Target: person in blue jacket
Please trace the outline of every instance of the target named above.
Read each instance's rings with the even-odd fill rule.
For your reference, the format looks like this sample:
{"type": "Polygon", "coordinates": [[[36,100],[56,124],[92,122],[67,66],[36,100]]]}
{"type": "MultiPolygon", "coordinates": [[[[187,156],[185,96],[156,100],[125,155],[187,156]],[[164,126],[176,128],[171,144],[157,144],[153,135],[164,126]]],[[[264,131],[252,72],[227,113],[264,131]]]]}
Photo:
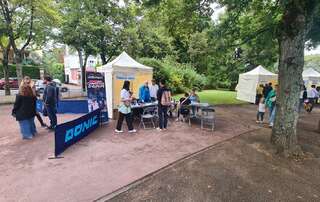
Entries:
{"type": "Polygon", "coordinates": [[[148,81],[146,81],[143,86],[142,85],[139,89],[139,100],[142,102],[147,103],[145,102],[150,102],[151,100],[150,93],[148,85],[148,81]]]}

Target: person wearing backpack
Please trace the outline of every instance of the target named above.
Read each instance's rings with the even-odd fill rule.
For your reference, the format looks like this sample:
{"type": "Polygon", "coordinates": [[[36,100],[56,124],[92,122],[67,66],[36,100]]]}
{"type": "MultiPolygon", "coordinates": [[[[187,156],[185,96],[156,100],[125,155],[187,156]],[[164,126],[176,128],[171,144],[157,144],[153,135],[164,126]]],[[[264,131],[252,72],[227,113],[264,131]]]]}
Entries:
{"type": "Polygon", "coordinates": [[[160,88],[157,93],[158,107],[159,123],[159,127],[156,129],[161,131],[167,129],[168,115],[168,108],[170,107],[171,103],[171,94],[170,90],[166,87],[165,82],[165,80],[161,80],[160,83],[160,88]]]}

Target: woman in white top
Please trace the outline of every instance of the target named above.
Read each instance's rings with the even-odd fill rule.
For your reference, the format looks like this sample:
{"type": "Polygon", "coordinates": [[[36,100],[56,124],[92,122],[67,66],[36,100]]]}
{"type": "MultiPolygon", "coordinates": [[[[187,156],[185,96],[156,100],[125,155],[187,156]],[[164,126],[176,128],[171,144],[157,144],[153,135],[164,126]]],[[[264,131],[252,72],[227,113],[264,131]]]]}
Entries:
{"type": "Polygon", "coordinates": [[[119,113],[119,115],[116,129],[115,130],[116,133],[122,133],[122,124],[125,117],[127,125],[128,127],[128,132],[131,133],[135,133],[136,131],[133,127],[133,122],[131,110],[131,105],[132,98],[130,94],[129,87],[130,89],[130,82],[128,81],[124,81],[123,87],[121,91],[121,103],[118,109],[119,113]]]}

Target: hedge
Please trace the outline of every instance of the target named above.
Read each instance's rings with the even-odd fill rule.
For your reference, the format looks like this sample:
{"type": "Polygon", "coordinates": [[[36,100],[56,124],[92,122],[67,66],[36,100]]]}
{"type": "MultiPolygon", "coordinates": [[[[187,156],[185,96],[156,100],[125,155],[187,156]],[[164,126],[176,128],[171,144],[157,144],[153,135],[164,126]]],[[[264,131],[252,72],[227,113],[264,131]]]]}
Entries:
{"type": "MultiPolygon", "coordinates": [[[[22,67],[23,72],[23,76],[29,76],[33,79],[39,79],[40,77],[40,66],[25,65],[22,67]]],[[[9,77],[17,77],[16,72],[16,65],[9,65],[9,77]]],[[[3,66],[4,65],[0,64],[0,78],[2,78],[4,77],[3,66]]]]}

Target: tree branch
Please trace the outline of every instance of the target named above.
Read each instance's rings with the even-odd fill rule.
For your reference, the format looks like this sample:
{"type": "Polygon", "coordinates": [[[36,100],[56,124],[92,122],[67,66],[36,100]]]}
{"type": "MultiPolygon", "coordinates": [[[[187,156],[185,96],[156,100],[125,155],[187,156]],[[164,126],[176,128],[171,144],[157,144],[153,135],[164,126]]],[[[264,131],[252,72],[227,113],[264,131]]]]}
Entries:
{"type": "Polygon", "coordinates": [[[257,31],[251,35],[242,40],[242,42],[235,44],[230,45],[227,47],[231,48],[229,47],[235,47],[240,46],[254,39],[259,35],[263,33],[271,30],[271,27],[265,27],[257,31]]]}
{"type": "Polygon", "coordinates": [[[26,42],[22,48],[21,49],[22,52],[29,44],[32,38],[33,30],[33,26],[34,12],[34,8],[33,1],[31,0],[31,11],[30,15],[31,13],[30,20],[29,33],[28,38],[26,42]]]}

